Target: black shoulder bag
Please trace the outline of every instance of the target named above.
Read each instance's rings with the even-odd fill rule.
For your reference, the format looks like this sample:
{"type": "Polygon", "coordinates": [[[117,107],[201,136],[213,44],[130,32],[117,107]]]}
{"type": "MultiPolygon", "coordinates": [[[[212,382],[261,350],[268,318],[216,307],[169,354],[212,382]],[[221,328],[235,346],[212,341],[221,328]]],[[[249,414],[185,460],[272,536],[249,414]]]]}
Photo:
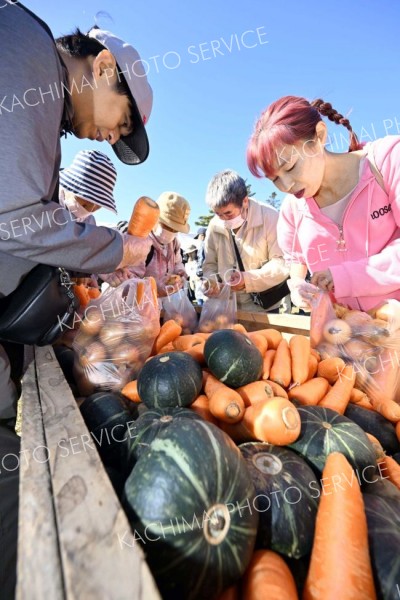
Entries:
{"type": "MultiPolygon", "coordinates": [[[[79,302],[72,289],[73,284],[67,271],[63,268],[42,264],[38,264],[25,276],[17,288],[9,295],[0,299],[0,340],[22,344],[43,346],[54,342],[63,332],[71,321],[75,310],[79,307],[79,302]]],[[[21,8],[30,14],[45,30],[54,41],[52,34],[46,24],[24,6],[19,4],[21,8]]],[[[58,184],[53,199],[58,203],[58,184]]]]}
{"type": "MultiPolygon", "coordinates": [[[[287,295],[291,293],[287,284],[287,278],[282,282],[268,289],[261,292],[250,292],[253,302],[266,310],[275,305],[287,295]]],[[[239,269],[242,273],[245,271],[241,257],[231,230],[230,235],[233,245],[239,269]]]]}

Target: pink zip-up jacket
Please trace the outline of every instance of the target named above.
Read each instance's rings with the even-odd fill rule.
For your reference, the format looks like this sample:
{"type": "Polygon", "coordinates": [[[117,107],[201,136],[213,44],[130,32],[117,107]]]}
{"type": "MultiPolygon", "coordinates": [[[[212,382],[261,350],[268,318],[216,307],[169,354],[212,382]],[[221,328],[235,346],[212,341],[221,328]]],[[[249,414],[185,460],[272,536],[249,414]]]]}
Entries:
{"type": "Polygon", "coordinates": [[[295,263],[305,264],[311,273],[331,269],[334,285],[334,294],[337,301],[356,309],[367,310],[390,298],[400,300],[400,136],[387,136],[364,146],[371,147],[377,168],[382,175],[385,191],[380,185],[371,168],[369,160],[365,160],[359,181],[351,196],[345,211],[341,228],[332,220],[323,214],[313,198],[299,199],[292,195],[286,196],[282,204],[278,224],[278,243],[288,264],[295,263]]]}

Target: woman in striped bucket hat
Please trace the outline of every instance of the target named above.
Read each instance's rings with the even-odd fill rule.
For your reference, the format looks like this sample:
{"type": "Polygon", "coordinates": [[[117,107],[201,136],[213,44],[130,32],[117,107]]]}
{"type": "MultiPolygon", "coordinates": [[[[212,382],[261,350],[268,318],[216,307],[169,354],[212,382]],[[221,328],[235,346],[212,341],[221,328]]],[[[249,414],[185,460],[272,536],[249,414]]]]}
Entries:
{"type": "Polygon", "coordinates": [[[108,209],[117,214],[116,204],[113,195],[117,174],[115,167],[109,157],[103,153],[95,150],[83,150],[77,153],[71,165],[60,171],[60,203],[74,215],[76,221],[95,222],[92,213],[101,208],[108,209]]]}

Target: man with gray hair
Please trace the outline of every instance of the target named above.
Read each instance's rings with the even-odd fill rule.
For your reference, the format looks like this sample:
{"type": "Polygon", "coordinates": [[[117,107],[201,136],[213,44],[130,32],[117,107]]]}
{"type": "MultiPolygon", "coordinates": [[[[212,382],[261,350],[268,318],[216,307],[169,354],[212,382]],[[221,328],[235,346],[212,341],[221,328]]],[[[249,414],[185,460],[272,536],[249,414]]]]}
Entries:
{"type": "Polygon", "coordinates": [[[288,270],[285,265],[281,250],[278,246],[276,229],[278,217],[278,211],[270,205],[263,204],[249,197],[245,181],[234,170],[224,170],[213,177],[209,183],[206,194],[206,202],[215,214],[208,227],[205,243],[205,260],[203,264],[203,275],[207,281],[204,286],[205,292],[209,297],[217,295],[223,282],[228,284],[237,295],[237,310],[278,312],[281,300],[285,295],[283,284],[288,276],[288,270]],[[256,294],[271,289],[271,305],[262,306],[257,303],[256,294]],[[277,289],[283,290],[283,295],[277,299],[277,289]]]}

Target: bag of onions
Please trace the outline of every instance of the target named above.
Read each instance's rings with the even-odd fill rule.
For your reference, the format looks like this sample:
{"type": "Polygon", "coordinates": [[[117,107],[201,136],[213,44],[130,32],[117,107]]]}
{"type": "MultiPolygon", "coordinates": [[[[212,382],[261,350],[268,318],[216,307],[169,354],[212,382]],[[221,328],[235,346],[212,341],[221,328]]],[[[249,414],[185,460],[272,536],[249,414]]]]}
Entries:
{"type": "Polygon", "coordinates": [[[83,397],[97,390],[107,390],[118,391],[129,381],[135,378],[150,354],[154,341],[160,331],[160,312],[158,305],[155,281],[152,277],[141,279],[133,278],[114,288],[110,287],[88,305],[73,344],[75,355],[74,371],[79,392],[83,397]]]}

